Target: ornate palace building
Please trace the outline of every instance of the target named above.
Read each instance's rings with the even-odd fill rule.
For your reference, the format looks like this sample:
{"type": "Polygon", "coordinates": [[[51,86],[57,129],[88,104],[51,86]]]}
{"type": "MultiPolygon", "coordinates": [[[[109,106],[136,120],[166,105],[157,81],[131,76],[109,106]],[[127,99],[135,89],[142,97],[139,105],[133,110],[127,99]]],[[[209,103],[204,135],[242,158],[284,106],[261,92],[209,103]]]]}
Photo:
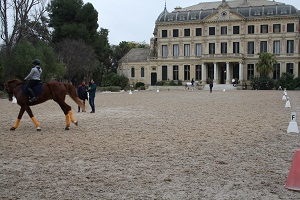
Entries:
{"type": "Polygon", "coordinates": [[[119,61],[118,73],[123,74],[129,78],[131,84],[138,82],[143,82],[147,85],[155,85],[157,81],[172,80],[176,81],[181,80],[183,83],[188,82],[193,78],[200,83],[206,84],[208,79],[213,79],[214,83],[219,84],[230,84],[233,78],[238,79],[241,84],[250,82],[251,78],[257,75],[256,66],[260,52],[268,52],[274,54],[278,63],[274,65],[274,73],[269,75],[276,79],[280,78],[281,74],[288,71],[298,77],[300,72],[299,66],[299,29],[300,11],[293,6],[271,0],[237,0],[229,1],[223,0],[218,2],[214,2],[200,3],[186,8],[176,7],[174,11],[168,12],[166,6],[164,10],[158,17],[155,23],[154,36],[150,41],[150,49],[133,49],[119,61]]]}

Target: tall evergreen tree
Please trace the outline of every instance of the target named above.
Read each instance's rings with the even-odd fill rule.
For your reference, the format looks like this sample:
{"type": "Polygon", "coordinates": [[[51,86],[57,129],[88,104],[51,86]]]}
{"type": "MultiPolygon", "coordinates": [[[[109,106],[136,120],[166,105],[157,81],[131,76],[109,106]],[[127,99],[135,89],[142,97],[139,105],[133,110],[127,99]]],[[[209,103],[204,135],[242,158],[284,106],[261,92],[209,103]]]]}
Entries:
{"type": "Polygon", "coordinates": [[[86,43],[90,45],[94,43],[97,32],[98,24],[98,14],[91,3],[83,4],[83,0],[52,0],[50,4],[48,9],[50,18],[50,22],[49,26],[54,28],[53,35],[53,42],[56,43],[61,41],[67,38],[76,40],[81,39],[85,41],[86,43]]]}
{"type": "Polygon", "coordinates": [[[97,30],[99,26],[98,23],[98,12],[96,11],[91,3],[84,4],[78,15],[79,19],[80,22],[86,25],[86,29],[88,30],[89,36],[88,40],[88,44],[93,44],[97,36],[97,30]]]}

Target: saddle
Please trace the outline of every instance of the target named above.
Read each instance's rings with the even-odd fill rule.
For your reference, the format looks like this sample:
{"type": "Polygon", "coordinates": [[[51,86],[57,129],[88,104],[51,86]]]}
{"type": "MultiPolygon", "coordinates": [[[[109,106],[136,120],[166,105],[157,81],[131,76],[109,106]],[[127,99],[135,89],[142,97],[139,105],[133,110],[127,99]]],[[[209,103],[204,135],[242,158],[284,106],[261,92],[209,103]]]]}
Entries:
{"type": "MultiPolygon", "coordinates": [[[[37,95],[37,97],[42,94],[43,87],[43,83],[41,82],[39,83],[32,88],[32,89],[34,93],[36,97],[37,95]]],[[[26,90],[27,83],[24,83],[22,86],[22,91],[23,95],[28,96],[28,98],[30,94],[26,90]]]]}

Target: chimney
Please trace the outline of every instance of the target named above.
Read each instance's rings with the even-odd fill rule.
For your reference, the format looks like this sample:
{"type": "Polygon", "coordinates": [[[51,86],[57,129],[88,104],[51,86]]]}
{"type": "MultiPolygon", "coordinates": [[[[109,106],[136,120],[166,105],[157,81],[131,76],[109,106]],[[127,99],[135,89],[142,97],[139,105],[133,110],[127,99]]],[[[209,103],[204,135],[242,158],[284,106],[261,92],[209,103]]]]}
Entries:
{"type": "Polygon", "coordinates": [[[175,11],[181,10],[183,8],[179,6],[176,6],[175,9],[175,11]]]}

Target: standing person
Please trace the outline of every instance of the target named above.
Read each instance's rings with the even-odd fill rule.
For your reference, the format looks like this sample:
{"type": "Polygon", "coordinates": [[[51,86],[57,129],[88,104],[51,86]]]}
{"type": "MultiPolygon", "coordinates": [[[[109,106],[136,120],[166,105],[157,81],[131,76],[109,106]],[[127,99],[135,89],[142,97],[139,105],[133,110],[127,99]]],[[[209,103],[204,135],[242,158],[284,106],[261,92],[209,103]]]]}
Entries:
{"type": "Polygon", "coordinates": [[[42,70],[40,66],[40,61],[39,59],[35,59],[32,64],[35,66],[31,69],[31,70],[29,74],[24,78],[24,81],[28,80],[28,82],[26,86],[26,91],[29,92],[30,99],[28,100],[31,102],[33,102],[37,100],[37,98],[36,98],[33,90],[34,86],[40,83],[40,77],[42,73],[42,70]]]}
{"type": "MultiPolygon", "coordinates": [[[[85,104],[85,100],[88,100],[87,92],[88,88],[86,85],[84,79],[80,85],[79,85],[77,90],[78,96],[83,102],[84,106],[85,104]]],[[[80,112],[80,106],[78,106],[78,112],[80,112]]]]}
{"type": "Polygon", "coordinates": [[[232,83],[235,88],[235,79],[233,77],[232,82],[232,83]]]}
{"type": "Polygon", "coordinates": [[[210,93],[212,93],[213,84],[213,80],[211,78],[210,80],[209,86],[210,88],[210,93]]]}
{"type": "Polygon", "coordinates": [[[95,113],[95,106],[94,102],[95,96],[97,85],[95,84],[93,79],[92,78],[89,84],[89,89],[87,90],[89,93],[89,103],[91,107],[92,111],[89,113],[95,113]]]}
{"type": "Polygon", "coordinates": [[[191,83],[193,87],[194,85],[194,78],[192,78],[191,83]]]}

